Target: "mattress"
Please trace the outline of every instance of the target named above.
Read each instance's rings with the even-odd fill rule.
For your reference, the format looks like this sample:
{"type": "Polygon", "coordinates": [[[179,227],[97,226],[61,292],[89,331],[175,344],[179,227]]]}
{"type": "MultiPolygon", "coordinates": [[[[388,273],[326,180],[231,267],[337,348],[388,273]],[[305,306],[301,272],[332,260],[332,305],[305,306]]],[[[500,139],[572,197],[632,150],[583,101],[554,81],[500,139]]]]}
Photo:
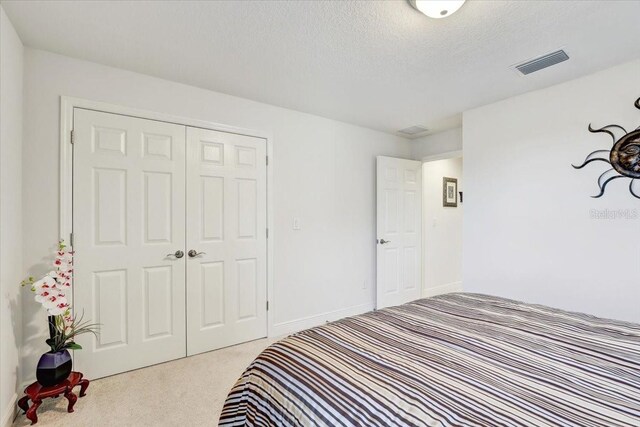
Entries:
{"type": "Polygon", "coordinates": [[[228,395],[219,422],[221,426],[576,426],[640,426],[640,325],[605,319],[480,294],[456,293],[421,300],[348,318],[292,335],[268,347],[249,366],[228,395]]]}

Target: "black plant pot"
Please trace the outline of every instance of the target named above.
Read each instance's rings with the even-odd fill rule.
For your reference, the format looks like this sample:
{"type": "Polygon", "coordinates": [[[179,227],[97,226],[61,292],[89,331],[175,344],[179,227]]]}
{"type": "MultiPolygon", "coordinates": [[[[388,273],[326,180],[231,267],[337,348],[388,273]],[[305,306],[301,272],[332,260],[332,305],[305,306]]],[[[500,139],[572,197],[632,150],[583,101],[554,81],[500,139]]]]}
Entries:
{"type": "Polygon", "coordinates": [[[39,383],[43,386],[50,386],[58,384],[66,379],[72,371],[72,361],[70,353],[66,349],[55,352],[49,352],[42,355],[39,360],[36,371],[36,377],[39,383]]]}

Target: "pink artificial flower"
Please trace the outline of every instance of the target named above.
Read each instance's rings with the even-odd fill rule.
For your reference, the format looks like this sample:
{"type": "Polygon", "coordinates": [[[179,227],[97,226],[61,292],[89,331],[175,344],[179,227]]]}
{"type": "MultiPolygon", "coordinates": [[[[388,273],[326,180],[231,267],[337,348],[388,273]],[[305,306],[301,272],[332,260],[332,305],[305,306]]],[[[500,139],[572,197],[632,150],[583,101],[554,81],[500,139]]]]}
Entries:
{"type": "Polygon", "coordinates": [[[50,293],[46,291],[42,291],[41,293],[35,295],[35,299],[37,303],[38,302],[44,304],[44,303],[48,298],[49,294],[50,293]]]}
{"type": "Polygon", "coordinates": [[[39,280],[32,283],[32,290],[35,294],[35,300],[43,305],[47,310],[49,315],[60,315],[64,316],[65,322],[72,322],[73,318],[70,314],[71,309],[67,301],[65,292],[63,290],[71,288],[71,284],[73,269],[73,251],[67,251],[61,241],[60,247],[55,253],[56,258],[53,263],[55,268],[39,280]]]}

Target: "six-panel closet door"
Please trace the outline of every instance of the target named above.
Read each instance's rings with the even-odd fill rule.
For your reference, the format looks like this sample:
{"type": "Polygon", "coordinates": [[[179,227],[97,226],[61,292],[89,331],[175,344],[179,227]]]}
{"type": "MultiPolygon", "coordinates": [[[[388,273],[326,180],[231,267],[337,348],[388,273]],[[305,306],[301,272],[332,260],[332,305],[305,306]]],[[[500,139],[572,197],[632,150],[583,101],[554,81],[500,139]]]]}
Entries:
{"type": "Polygon", "coordinates": [[[267,336],[266,301],[267,246],[266,231],[266,145],[264,139],[197,128],[187,128],[187,248],[189,253],[187,263],[187,354],[191,355],[267,336]]]}
{"type": "Polygon", "coordinates": [[[84,349],[74,353],[76,368],[94,379],[263,337],[267,335],[266,296],[266,140],[259,138],[188,127],[182,125],[76,108],[74,114],[73,220],[75,267],[73,304],[75,313],[101,325],[98,336],[85,335],[78,340],[84,349]]]}
{"type": "Polygon", "coordinates": [[[74,115],[73,225],[75,258],[73,292],[75,315],[100,324],[99,336],[84,335],[78,340],[83,349],[74,353],[75,368],[90,378],[97,378],[185,356],[185,257],[176,256],[176,251],[185,249],[185,126],[75,108],[74,115]]]}

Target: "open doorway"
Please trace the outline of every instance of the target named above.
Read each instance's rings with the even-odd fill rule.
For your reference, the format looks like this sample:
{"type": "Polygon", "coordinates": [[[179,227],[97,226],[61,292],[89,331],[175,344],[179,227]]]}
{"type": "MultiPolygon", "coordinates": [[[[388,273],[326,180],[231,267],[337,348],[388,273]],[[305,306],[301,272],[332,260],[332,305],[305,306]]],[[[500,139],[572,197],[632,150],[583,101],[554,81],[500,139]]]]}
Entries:
{"type": "Polygon", "coordinates": [[[427,297],[450,292],[458,292],[462,290],[462,239],[463,217],[463,164],[462,151],[457,151],[424,158],[422,167],[423,195],[423,296],[427,297]]]}

